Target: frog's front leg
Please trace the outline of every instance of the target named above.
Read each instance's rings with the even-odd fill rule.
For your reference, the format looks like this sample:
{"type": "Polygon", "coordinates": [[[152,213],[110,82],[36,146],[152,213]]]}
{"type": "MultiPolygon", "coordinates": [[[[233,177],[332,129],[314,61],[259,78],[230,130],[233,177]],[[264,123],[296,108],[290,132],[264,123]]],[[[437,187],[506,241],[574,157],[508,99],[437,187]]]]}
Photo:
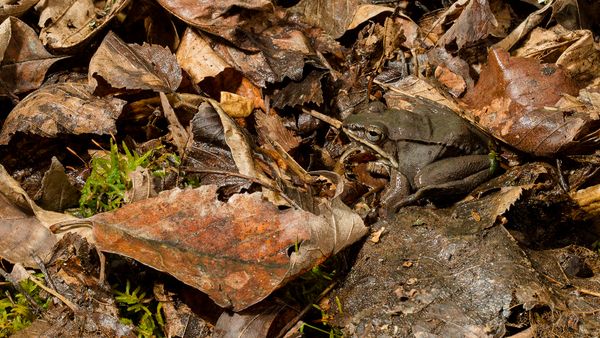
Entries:
{"type": "Polygon", "coordinates": [[[482,183],[492,177],[493,173],[490,169],[490,158],[486,155],[468,155],[466,156],[452,157],[439,160],[431,163],[420,170],[414,177],[414,185],[416,192],[400,201],[394,205],[394,210],[413,203],[422,198],[432,198],[443,201],[450,197],[466,194],[482,183]]]}
{"type": "Polygon", "coordinates": [[[406,176],[399,171],[395,169],[390,169],[390,180],[389,184],[386,188],[382,193],[380,200],[381,211],[383,212],[383,215],[389,215],[393,214],[396,210],[395,205],[410,195],[411,189],[410,183],[406,176]]]}

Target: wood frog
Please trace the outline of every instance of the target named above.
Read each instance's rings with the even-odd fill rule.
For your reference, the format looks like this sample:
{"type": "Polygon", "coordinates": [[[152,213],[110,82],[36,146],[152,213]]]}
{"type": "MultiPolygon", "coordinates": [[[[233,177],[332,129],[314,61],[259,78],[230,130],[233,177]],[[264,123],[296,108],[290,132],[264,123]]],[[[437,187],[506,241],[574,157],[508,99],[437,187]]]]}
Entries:
{"type": "Polygon", "coordinates": [[[342,128],[349,137],[374,151],[379,159],[371,168],[375,172],[388,174],[390,179],[390,186],[384,190],[380,201],[384,211],[392,214],[399,208],[423,198],[441,201],[467,193],[492,176],[491,163],[487,148],[488,140],[484,135],[448,108],[431,101],[420,99],[415,100],[412,110],[392,109],[378,102],[369,104],[368,111],[352,115],[346,118],[342,128]]]}

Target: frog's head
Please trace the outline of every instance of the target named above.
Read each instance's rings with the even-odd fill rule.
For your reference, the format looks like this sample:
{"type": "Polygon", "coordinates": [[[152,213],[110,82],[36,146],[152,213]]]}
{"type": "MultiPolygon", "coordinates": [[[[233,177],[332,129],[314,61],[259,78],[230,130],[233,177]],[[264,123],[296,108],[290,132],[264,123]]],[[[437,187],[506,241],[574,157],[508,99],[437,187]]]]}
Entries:
{"type": "Polygon", "coordinates": [[[386,121],[382,120],[380,114],[374,113],[363,113],[349,116],[344,121],[342,128],[349,138],[372,149],[390,165],[396,168],[398,167],[397,161],[395,157],[394,149],[395,143],[390,140],[386,121]]]}

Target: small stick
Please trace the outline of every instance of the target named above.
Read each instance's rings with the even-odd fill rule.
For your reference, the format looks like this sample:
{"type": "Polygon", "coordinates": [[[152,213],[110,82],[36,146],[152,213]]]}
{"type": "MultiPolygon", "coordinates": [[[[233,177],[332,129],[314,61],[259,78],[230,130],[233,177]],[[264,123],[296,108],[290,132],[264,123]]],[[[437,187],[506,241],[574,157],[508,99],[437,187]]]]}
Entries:
{"type": "Polygon", "coordinates": [[[321,113],[314,110],[310,110],[306,109],[302,109],[303,112],[312,116],[329,124],[338,129],[339,129],[343,126],[342,122],[334,118],[332,118],[326,115],[321,113]]]}

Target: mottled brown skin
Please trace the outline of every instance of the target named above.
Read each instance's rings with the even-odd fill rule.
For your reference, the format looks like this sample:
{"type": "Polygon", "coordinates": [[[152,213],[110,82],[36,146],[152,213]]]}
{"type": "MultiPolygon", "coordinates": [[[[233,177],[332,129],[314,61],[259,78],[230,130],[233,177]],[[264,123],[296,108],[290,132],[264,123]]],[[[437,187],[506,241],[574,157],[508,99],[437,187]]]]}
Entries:
{"type": "Polygon", "coordinates": [[[369,111],[349,116],[344,122],[343,128],[350,137],[378,152],[384,164],[389,167],[390,185],[384,192],[381,199],[382,208],[389,213],[394,212],[400,207],[414,202],[422,198],[442,199],[453,196],[464,194],[491,177],[486,137],[449,109],[434,103],[419,100],[412,111],[397,109],[388,109],[379,103],[369,105],[369,111]]]}

